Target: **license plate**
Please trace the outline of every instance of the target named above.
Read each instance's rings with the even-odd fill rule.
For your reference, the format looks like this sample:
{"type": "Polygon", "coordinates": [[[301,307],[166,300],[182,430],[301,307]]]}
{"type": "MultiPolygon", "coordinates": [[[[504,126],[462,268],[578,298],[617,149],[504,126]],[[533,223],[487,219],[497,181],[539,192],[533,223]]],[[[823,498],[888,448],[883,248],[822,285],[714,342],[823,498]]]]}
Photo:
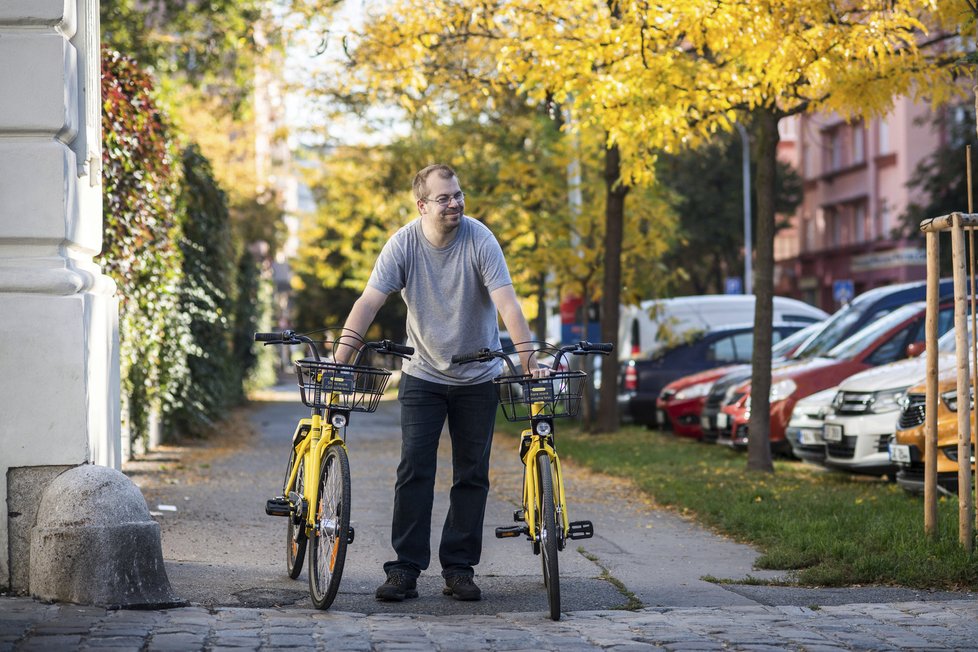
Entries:
{"type": "Polygon", "coordinates": [[[793,430],[794,439],[801,445],[817,445],[822,443],[821,438],[817,432],[809,428],[799,428],[793,430]]]}
{"type": "Polygon", "coordinates": [[[836,424],[827,424],[829,423],[823,425],[823,439],[827,442],[841,442],[843,438],[843,427],[836,424]]]}
{"type": "Polygon", "coordinates": [[[666,413],[662,410],[656,410],[656,421],[658,426],[662,427],[667,424],[666,417],[666,413]]]}
{"type": "Polygon", "coordinates": [[[899,463],[911,463],[910,447],[906,445],[889,444],[889,456],[891,461],[899,463]]]}
{"type": "Polygon", "coordinates": [[[728,428],[729,422],[729,415],[723,412],[717,413],[717,428],[720,430],[724,430],[728,428]]]}

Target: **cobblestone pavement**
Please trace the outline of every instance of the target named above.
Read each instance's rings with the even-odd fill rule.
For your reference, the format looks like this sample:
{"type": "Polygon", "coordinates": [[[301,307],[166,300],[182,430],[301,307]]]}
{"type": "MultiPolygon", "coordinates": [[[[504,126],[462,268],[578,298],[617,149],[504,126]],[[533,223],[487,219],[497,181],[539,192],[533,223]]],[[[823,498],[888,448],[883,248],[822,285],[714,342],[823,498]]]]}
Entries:
{"type": "Polygon", "coordinates": [[[918,602],[879,604],[854,604],[816,608],[755,606],[645,609],[637,611],[586,611],[567,613],[559,623],[548,620],[542,612],[498,614],[494,616],[373,615],[295,610],[192,607],[153,611],[116,610],[68,605],[46,605],[27,598],[0,597],[0,650],[138,650],[145,651],[238,650],[318,650],[411,652],[417,650],[559,650],[563,652],[582,650],[801,650],[978,650],[978,601],[918,602]]]}

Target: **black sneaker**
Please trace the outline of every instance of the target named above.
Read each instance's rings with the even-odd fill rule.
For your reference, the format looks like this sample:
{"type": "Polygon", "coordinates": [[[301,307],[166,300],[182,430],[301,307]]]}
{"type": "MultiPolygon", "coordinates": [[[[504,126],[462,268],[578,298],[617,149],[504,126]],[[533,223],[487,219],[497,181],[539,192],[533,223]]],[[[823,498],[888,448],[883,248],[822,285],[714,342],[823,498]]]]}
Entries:
{"type": "Polygon", "coordinates": [[[387,575],[386,581],[376,591],[375,595],[376,599],[384,601],[402,601],[406,598],[418,598],[418,593],[416,587],[416,579],[402,572],[397,571],[393,571],[387,575]]]}
{"type": "Polygon", "coordinates": [[[476,601],[481,600],[481,590],[474,582],[472,577],[467,575],[455,575],[446,577],[446,586],[443,590],[443,595],[448,595],[457,600],[466,601],[476,601]]]}

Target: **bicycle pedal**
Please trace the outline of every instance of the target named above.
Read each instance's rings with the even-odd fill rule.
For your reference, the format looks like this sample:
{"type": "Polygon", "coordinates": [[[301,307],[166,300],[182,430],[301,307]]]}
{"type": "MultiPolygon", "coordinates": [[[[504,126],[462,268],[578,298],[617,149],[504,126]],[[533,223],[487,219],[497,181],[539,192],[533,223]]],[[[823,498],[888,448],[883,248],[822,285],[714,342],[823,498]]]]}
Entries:
{"type": "Polygon", "coordinates": [[[525,521],[525,510],[521,509],[514,511],[513,516],[515,522],[521,522],[525,521]]]}
{"type": "Polygon", "coordinates": [[[281,516],[288,517],[291,512],[291,506],[288,500],[283,497],[278,497],[267,500],[265,508],[265,514],[272,516],[281,516]]]}
{"type": "Polygon", "coordinates": [[[577,521],[570,523],[567,535],[567,538],[572,539],[584,539],[593,537],[594,533],[593,525],[591,521],[577,521]]]}
{"type": "Polygon", "coordinates": [[[348,545],[353,543],[355,538],[355,533],[354,528],[351,524],[348,529],[348,534],[347,543],[348,545]]]}
{"type": "Polygon", "coordinates": [[[495,534],[496,538],[511,538],[529,534],[525,526],[507,526],[505,527],[497,527],[495,530],[495,534]]]}

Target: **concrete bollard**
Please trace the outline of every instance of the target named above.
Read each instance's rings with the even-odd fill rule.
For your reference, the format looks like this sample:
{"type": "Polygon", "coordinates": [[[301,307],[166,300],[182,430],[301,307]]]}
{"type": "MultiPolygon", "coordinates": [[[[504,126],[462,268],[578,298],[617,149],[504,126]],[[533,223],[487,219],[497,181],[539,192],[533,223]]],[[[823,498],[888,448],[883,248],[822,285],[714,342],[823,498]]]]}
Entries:
{"type": "Polygon", "coordinates": [[[115,469],[94,465],[82,465],[71,469],[56,477],[44,491],[38,508],[35,526],[31,534],[29,585],[31,595],[37,599],[118,608],[163,608],[187,604],[173,593],[164,567],[159,524],[151,518],[145,499],[129,478],[115,469]]]}

